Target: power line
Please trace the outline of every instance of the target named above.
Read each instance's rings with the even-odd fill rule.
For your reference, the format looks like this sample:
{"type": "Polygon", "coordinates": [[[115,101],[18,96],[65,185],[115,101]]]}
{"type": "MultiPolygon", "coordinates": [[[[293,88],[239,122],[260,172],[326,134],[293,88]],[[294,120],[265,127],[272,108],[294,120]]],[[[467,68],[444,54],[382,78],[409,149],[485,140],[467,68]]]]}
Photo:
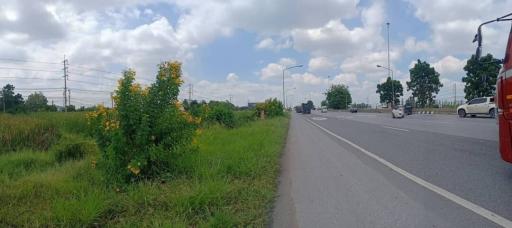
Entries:
{"type": "Polygon", "coordinates": [[[100,92],[109,93],[113,91],[99,90],[95,90],[81,89],[71,88],[75,91],[90,92],[100,92]]]}
{"type": "Polygon", "coordinates": [[[51,80],[59,80],[59,81],[62,79],[55,78],[51,78],[35,77],[0,77],[0,79],[36,79],[51,80]]]}
{"type": "Polygon", "coordinates": [[[97,82],[84,81],[78,80],[72,80],[70,79],[67,81],[82,83],[97,85],[103,85],[114,86],[114,84],[99,83],[97,82]]]}
{"type": "Polygon", "coordinates": [[[0,69],[17,70],[33,71],[50,72],[61,72],[57,70],[36,69],[28,68],[24,68],[10,67],[0,66],[0,69]]]}
{"type": "Polygon", "coordinates": [[[61,90],[64,88],[16,88],[13,90],[18,90],[31,91],[46,90],[61,90]]]}
{"type": "Polygon", "coordinates": [[[61,64],[58,62],[51,62],[37,61],[25,60],[10,58],[0,58],[0,61],[4,61],[19,62],[35,63],[48,64],[61,64]]]}

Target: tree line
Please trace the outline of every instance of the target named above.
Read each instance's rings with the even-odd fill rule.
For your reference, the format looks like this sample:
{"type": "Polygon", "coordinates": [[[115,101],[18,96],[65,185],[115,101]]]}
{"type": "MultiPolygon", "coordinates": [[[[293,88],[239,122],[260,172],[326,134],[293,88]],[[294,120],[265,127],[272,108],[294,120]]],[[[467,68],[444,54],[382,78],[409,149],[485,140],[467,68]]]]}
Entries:
{"type": "MultiPolygon", "coordinates": [[[[0,112],[12,113],[35,112],[54,112],[59,111],[59,107],[54,104],[48,104],[48,100],[46,96],[41,92],[33,92],[32,94],[28,95],[26,101],[20,93],[15,93],[15,86],[11,84],[6,84],[2,89],[0,96],[0,112]]],[[[82,106],[78,109],[73,105],[68,105],[67,108],[68,111],[90,111],[95,109],[95,107],[87,107],[82,106]]]]}
{"type": "MultiPolygon", "coordinates": [[[[470,100],[477,97],[493,96],[496,88],[496,81],[500,68],[500,61],[492,56],[490,53],[478,60],[473,55],[467,61],[463,69],[467,74],[461,79],[465,84],[464,90],[465,94],[465,99],[470,100]]],[[[412,96],[407,99],[407,103],[413,103],[418,107],[427,107],[435,104],[435,99],[440,90],[443,86],[439,79],[440,75],[429,63],[418,59],[414,66],[409,70],[410,80],[406,82],[407,91],[412,91],[412,96]]],[[[399,80],[392,80],[389,76],[384,82],[377,85],[376,93],[378,93],[380,98],[380,102],[388,104],[399,103],[399,99],[403,94],[403,87],[399,80]],[[395,98],[393,102],[393,97],[395,98]]]]}

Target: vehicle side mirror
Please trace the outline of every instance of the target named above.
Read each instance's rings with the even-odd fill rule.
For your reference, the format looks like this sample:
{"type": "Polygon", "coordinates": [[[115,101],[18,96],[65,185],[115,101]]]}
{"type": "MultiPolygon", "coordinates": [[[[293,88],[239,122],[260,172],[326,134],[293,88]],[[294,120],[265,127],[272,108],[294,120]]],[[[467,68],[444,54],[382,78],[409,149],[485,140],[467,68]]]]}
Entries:
{"type": "Polygon", "coordinates": [[[473,43],[476,42],[478,43],[475,55],[476,60],[479,60],[481,56],[482,44],[482,38],[481,27],[479,27],[475,36],[473,40],[473,43]]]}

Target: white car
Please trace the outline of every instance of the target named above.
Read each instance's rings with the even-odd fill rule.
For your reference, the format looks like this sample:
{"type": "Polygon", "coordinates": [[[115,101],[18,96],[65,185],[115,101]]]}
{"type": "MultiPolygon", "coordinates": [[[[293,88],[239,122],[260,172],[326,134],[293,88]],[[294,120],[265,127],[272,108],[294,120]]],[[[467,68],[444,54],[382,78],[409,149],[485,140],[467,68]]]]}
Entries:
{"type": "Polygon", "coordinates": [[[392,117],[395,118],[404,118],[404,112],[403,107],[400,106],[400,107],[392,109],[391,114],[392,112],[392,117]]]}
{"type": "Polygon", "coordinates": [[[327,107],[326,106],[322,106],[321,109],[321,113],[327,113],[327,107]]]}
{"type": "Polygon", "coordinates": [[[465,104],[461,105],[457,108],[457,112],[458,116],[462,118],[467,117],[465,116],[469,114],[472,118],[473,117],[478,114],[482,114],[487,115],[493,118],[496,116],[496,109],[495,104],[494,97],[482,97],[478,98],[475,98],[465,104]]]}

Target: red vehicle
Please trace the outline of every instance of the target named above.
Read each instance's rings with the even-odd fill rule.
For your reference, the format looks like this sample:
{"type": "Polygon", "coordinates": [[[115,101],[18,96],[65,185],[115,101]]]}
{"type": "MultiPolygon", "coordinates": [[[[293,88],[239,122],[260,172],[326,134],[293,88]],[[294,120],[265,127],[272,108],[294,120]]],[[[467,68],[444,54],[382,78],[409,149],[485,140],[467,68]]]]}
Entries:
{"type": "MultiPolygon", "coordinates": [[[[497,78],[496,93],[496,99],[498,116],[499,132],[499,150],[503,160],[512,163],[512,26],[508,37],[508,41],[504,59],[501,62],[503,66],[497,78]]],[[[476,55],[477,59],[480,58],[481,53],[482,41],[481,27],[484,25],[495,22],[512,21],[512,13],[493,20],[485,22],[478,27],[478,31],[473,42],[478,41],[478,47],[476,51],[476,55]]]]}

